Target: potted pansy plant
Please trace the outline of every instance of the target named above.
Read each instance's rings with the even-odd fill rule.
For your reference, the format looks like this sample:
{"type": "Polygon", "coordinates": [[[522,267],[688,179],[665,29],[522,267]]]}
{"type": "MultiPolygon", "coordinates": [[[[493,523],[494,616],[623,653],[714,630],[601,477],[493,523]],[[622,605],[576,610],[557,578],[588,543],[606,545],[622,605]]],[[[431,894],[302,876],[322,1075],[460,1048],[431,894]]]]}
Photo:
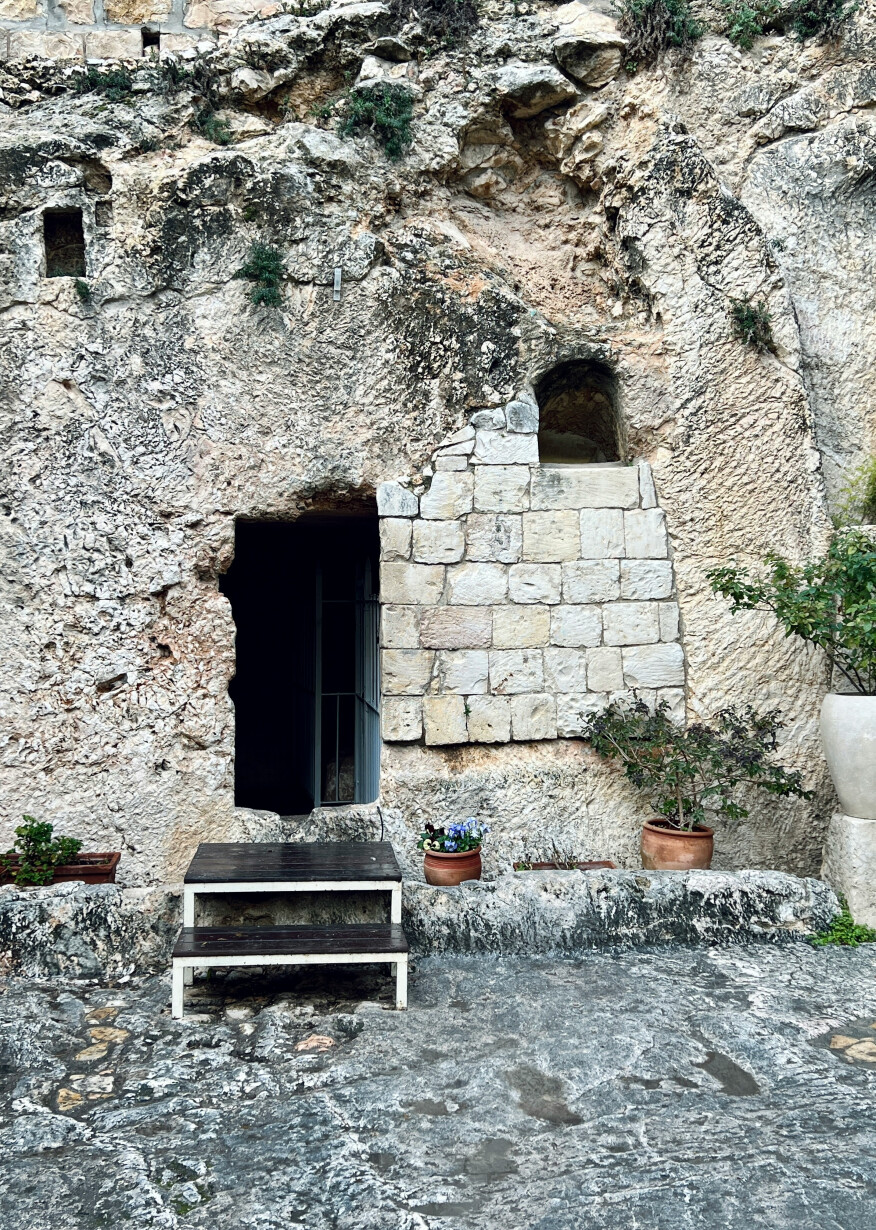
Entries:
{"type": "Polygon", "coordinates": [[[424,850],[424,872],[427,883],[443,886],[456,886],[465,880],[480,879],[482,870],[481,857],[482,842],[490,827],[470,817],[462,821],[442,827],[426,824],[419,837],[418,848],[424,850]]]}

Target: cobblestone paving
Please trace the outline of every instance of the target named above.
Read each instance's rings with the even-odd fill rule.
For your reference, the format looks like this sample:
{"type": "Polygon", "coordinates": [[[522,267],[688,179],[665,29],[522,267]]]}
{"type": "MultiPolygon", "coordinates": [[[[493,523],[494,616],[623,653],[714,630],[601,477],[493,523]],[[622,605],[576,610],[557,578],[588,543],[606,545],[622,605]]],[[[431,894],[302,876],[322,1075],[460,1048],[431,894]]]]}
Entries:
{"type": "Polygon", "coordinates": [[[167,978],[115,986],[10,981],[0,997],[1,1116],[0,1221],[5,1230],[66,1230],[126,1226],[223,1230],[452,1228],[560,1230],[730,1228],[870,1230],[876,1217],[876,949],[822,950],[796,945],[590,953],[581,960],[433,958],[418,961],[406,1015],[387,1010],[390,980],[368,970],[217,978],[194,988],[186,1022],[169,1019],[167,978]]]}

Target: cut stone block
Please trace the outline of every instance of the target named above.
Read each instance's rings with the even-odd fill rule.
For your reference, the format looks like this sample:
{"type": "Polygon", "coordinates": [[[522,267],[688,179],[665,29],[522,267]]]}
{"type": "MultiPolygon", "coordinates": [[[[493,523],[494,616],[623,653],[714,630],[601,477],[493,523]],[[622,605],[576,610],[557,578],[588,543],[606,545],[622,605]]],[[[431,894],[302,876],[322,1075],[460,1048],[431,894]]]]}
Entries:
{"type": "Polygon", "coordinates": [[[419,502],[417,496],[397,482],[385,482],[380,484],[377,489],[377,502],[378,514],[382,517],[413,517],[419,514],[419,502]]]}
{"type": "Polygon", "coordinates": [[[102,58],[107,59],[133,59],[142,57],[142,36],[139,30],[112,30],[90,31],[85,34],[85,54],[88,59],[102,58]]]}
{"type": "Polygon", "coordinates": [[[560,602],[562,581],[561,564],[544,564],[522,563],[510,566],[509,594],[512,601],[518,603],[554,604],[560,602]]]}
{"type": "Polygon", "coordinates": [[[658,508],[636,509],[624,513],[624,528],[626,552],[627,557],[641,559],[666,559],[668,552],[668,543],[664,511],[658,508]]]}
{"type": "Polygon", "coordinates": [[[659,629],[658,608],[656,604],[645,602],[617,602],[606,606],[603,610],[603,635],[605,644],[613,646],[643,645],[659,641],[659,629]]]}
{"type": "Polygon", "coordinates": [[[472,510],[474,475],[470,473],[454,473],[440,472],[433,476],[430,488],[420,499],[420,512],[422,517],[427,519],[450,520],[458,519],[472,510]]]}
{"type": "Polygon", "coordinates": [[[381,654],[381,690],[386,695],[419,695],[425,692],[431,680],[434,654],[427,651],[403,649],[382,649],[381,654]]]}
{"type": "Polygon", "coordinates": [[[625,553],[624,538],[624,512],[620,509],[600,508],[582,510],[579,516],[580,524],[580,554],[583,559],[603,559],[623,557],[625,553]]]}
{"type": "Polygon", "coordinates": [[[148,21],[160,21],[167,16],[171,8],[171,0],[104,0],[104,15],[107,22],[120,25],[139,25],[148,21]]]}
{"type": "Polygon", "coordinates": [[[845,896],[855,923],[876,927],[876,820],[853,817],[837,812],[831,817],[825,841],[821,876],[838,892],[845,896]]]}
{"type": "Polygon", "coordinates": [[[403,523],[413,527],[413,558],[419,563],[455,563],[463,558],[465,541],[463,527],[458,521],[432,521],[417,520],[403,523]]]}
{"type": "Polygon", "coordinates": [[[487,608],[442,607],[423,611],[420,629],[420,643],[423,647],[440,649],[489,648],[492,636],[492,612],[487,608]]]}
{"type": "Polygon", "coordinates": [[[557,693],[585,692],[587,687],[586,666],[586,651],[581,649],[548,647],[543,652],[545,687],[557,693]]]}
{"type": "Polygon", "coordinates": [[[591,691],[601,693],[612,693],[622,690],[624,686],[622,654],[619,648],[600,647],[588,650],[587,659],[588,685],[591,691]]]}
{"type": "Polygon", "coordinates": [[[448,600],[451,604],[472,605],[489,605],[503,602],[506,597],[508,582],[508,570],[501,564],[472,562],[457,565],[448,569],[448,600]]]}
{"type": "Polygon", "coordinates": [[[676,643],[661,643],[649,645],[638,645],[623,649],[624,681],[627,687],[644,688],[684,687],[684,661],[682,647],[676,643]]]}
{"type": "Polygon", "coordinates": [[[468,700],[469,711],[468,716],[468,734],[470,742],[495,743],[510,741],[511,711],[509,698],[501,696],[471,696],[468,700]]]}
{"type": "Polygon", "coordinates": [[[636,560],[622,560],[620,564],[621,592],[622,598],[630,599],[651,600],[671,597],[673,587],[672,568],[670,560],[634,559],[636,560]]]}
{"type": "Polygon", "coordinates": [[[529,509],[530,468],[523,466],[499,466],[495,467],[480,467],[475,471],[474,505],[475,511],[490,512],[521,512],[529,509]]]}
{"type": "Polygon", "coordinates": [[[84,40],[80,34],[35,30],[10,30],[8,40],[8,59],[13,61],[36,56],[55,59],[82,59],[84,54],[84,40]]]}
{"type": "Polygon", "coordinates": [[[437,678],[442,693],[477,694],[488,692],[489,671],[488,654],[486,650],[454,650],[439,652],[437,656],[437,678]]]}
{"type": "Polygon", "coordinates": [[[514,514],[472,513],[466,520],[466,556],[471,561],[496,561],[504,563],[514,563],[520,559],[522,547],[522,531],[521,516],[514,514]]]}
{"type": "Polygon", "coordinates": [[[677,603],[671,602],[659,603],[659,619],[660,639],[665,642],[679,639],[680,628],[679,608],[677,603]]]}
{"type": "Polygon", "coordinates": [[[419,740],[423,733],[422,710],[422,700],[417,697],[406,697],[385,697],[381,703],[381,728],[382,738],[389,742],[407,742],[419,740]]]}
{"type": "Polygon", "coordinates": [[[572,511],[553,511],[549,512],[531,512],[522,514],[523,546],[522,559],[526,561],[551,562],[562,562],[578,559],[580,554],[580,524],[578,514],[572,511]]]}
{"type": "Polygon", "coordinates": [[[632,508],[637,507],[639,498],[637,468],[613,464],[553,467],[543,466],[532,472],[532,508],[536,510],[557,509],[578,509],[603,507],[632,508]]]}
{"type": "Polygon", "coordinates": [[[7,21],[21,21],[36,17],[39,11],[39,0],[0,0],[0,20],[7,21]]]}
{"type": "Polygon", "coordinates": [[[618,598],[620,594],[619,564],[617,560],[585,560],[562,564],[562,589],[564,603],[587,603],[608,601],[618,598]]]}
{"type": "Polygon", "coordinates": [[[396,562],[381,563],[380,574],[380,595],[383,602],[404,605],[411,604],[436,605],[440,600],[443,592],[445,570],[443,566],[396,562]]]}
{"type": "Polygon", "coordinates": [[[559,737],[581,737],[588,718],[604,709],[608,703],[608,697],[605,693],[588,692],[584,693],[558,694],[556,698],[557,710],[557,733],[559,737]]]}
{"type": "Polygon", "coordinates": [[[539,410],[537,405],[531,400],[518,399],[507,404],[505,408],[505,415],[507,426],[509,431],[521,433],[537,433],[539,428],[539,410]]]}
{"type": "Polygon", "coordinates": [[[385,648],[418,648],[420,644],[420,620],[423,608],[416,606],[383,605],[381,609],[381,630],[380,643],[385,648]]]}
{"type": "Polygon", "coordinates": [[[381,552],[381,559],[387,561],[409,559],[411,551],[411,521],[406,518],[381,518],[379,525],[381,552]]]}
{"type": "Polygon", "coordinates": [[[477,432],[475,448],[472,460],[487,465],[508,465],[515,464],[538,465],[538,447],[536,435],[523,434],[485,429],[477,432]]]}
{"type": "Polygon", "coordinates": [[[511,697],[511,720],[512,738],[516,741],[554,740],[557,736],[556,698],[549,694],[535,695],[516,695],[511,697]]]}
{"type": "Polygon", "coordinates": [[[669,715],[673,721],[683,724],[686,716],[686,703],[685,692],[683,688],[662,688],[656,690],[655,699],[655,705],[665,701],[669,706],[669,715]]]}
{"type": "Polygon", "coordinates": [[[559,605],[552,608],[550,641],[553,645],[569,647],[598,646],[602,638],[602,610],[598,605],[559,605]]]}
{"type": "Polygon", "coordinates": [[[423,701],[423,718],[426,744],[432,746],[464,743],[468,741],[464,698],[460,696],[426,696],[423,701]]]}
{"type": "Polygon", "coordinates": [[[657,506],[656,491],[651,466],[646,460],[640,460],[637,464],[641,505],[642,509],[649,509],[657,506]]]}
{"type": "Polygon", "coordinates": [[[471,418],[470,423],[473,428],[478,429],[494,429],[498,430],[506,427],[506,421],[504,408],[496,407],[482,410],[475,413],[471,418]]]}
{"type": "Polygon", "coordinates": [[[544,680],[542,654],[540,650],[492,650],[489,657],[490,690],[495,694],[510,694],[536,692],[541,692],[544,687],[544,680]]]}
{"type": "Polygon", "coordinates": [[[540,647],[548,644],[551,624],[550,608],[538,605],[509,605],[495,608],[493,612],[493,647],[515,649],[540,647]]]}
{"type": "Polygon", "coordinates": [[[440,455],[435,460],[433,464],[436,471],[451,472],[461,472],[467,470],[468,466],[467,458],[453,455],[444,456],[440,455]]]}

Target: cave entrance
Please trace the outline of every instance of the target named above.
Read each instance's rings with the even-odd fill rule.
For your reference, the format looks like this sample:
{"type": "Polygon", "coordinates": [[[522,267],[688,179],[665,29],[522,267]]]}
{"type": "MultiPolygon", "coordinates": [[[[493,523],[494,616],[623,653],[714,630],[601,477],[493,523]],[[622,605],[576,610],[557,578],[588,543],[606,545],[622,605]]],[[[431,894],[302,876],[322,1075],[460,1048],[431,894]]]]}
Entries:
{"type": "Polygon", "coordinates": [[[295,523],[237,521],[234,562],[220,586],[230,601],[236,626],[236,673],[229,689],[235,708],[235,804],[289,815],[304,813],[317,806],[372,802],[377,798],[379,777],[378,534],[376,510],[368,506],[359,514],[305,516],[295,523]]]}

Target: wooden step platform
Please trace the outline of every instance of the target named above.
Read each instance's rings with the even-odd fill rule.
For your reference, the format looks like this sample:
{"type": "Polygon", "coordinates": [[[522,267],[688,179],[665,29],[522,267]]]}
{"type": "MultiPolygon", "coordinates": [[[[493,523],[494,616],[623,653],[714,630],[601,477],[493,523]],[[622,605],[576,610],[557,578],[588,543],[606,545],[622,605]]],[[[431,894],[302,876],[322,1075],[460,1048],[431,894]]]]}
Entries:
{"type": "Polygon", "coordinates": [[[359,924],[337,927],[285,926],[261,927],[184,927],[173,950],[172,1016],[183,1017],[186,974],[196,968],[239,966],[390,963],[394,968],[396,979],[396,1007],[403,1010],[407,1005],[408,943],[401,926],[392,924],[359,924]]]}

